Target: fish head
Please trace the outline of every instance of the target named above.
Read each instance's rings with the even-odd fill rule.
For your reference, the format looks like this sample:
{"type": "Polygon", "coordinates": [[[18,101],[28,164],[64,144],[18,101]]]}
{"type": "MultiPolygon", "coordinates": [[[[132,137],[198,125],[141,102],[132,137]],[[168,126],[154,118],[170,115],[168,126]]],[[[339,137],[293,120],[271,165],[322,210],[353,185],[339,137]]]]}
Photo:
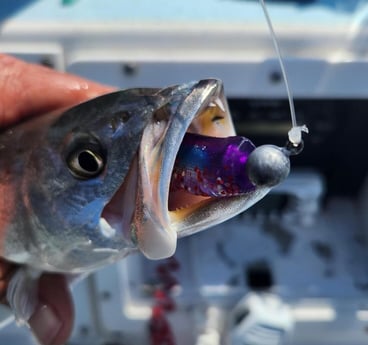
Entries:
{"type": "Polygon", "coordinates": [[[175,251],[178,237],[186,236],[222,222],[247,209],[264,196],[270,188],[260,186],[243,195],[223,198],[215,198],[190,195],[185,191],[170,192],[170,182],[176,158],[182,140],[187,132],[219,137],[233,136],[235,132],[221,82],[215,78],[161,89],[132,89],[119,91],[93,99],[56,115],[52,114],[29,122],[17,130],[23,133],[20,141],[26,143],[22,151],[31,153],[24,157],[25,176],[22,180],[20,211],[24,215],[19,226],[8,232],[4,247],[4,256],[13,261],[28,264],[44,270],[76,273],[92,270],[117,260],[138,248],[149,259],[159,259],[171,256],[175,251]]]}

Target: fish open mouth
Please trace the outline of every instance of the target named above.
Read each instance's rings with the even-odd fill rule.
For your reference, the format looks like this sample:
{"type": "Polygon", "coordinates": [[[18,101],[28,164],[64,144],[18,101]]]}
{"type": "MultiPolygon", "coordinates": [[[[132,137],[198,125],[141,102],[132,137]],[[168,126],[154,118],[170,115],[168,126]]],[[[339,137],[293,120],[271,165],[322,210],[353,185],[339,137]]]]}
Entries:
{"type": "MultiPolygon", "coordinates": [[[[227,137],[235,135],[235,131],[223,90],[222,83],[217,80],[210,80],[207,87],[212,91],[204,101],[193,118],[185,133],[192,133],[212,137],[227,137]]],[[[172,223],[179,223],[181,219],[185,219],[190,214],[196,211],[197,208],[204,205],[205,203],[215,199],[214,197],[198,195],[189,192],[184,188],[174,189],[170,188],[168,199],[168,211],[172,223]]]]}
{"type": "Polygon", "coordinates": [[[167,257],[175,252],[177,238],[196,232],[217,224],[237,214],[261,198],[265,193],[255,191],[260,197],[239,196],[220,198],[197,196],[182,190],[172,191],[170,187],[175,161],[183,139],[186,133],[192,133],[215,137],[227,137],[236,135],[229,111],[221,81],[213,79],[199,81],[190,85],[185,85],[177,89],[180,99],[168,103],[156,112],[156,121],[146,128],[141,142],[138,165],[139,169],[138,196],[133,224],[133,232],[139,248],[147,257],[155,259],[167,257]]]}
{"type": "Polygon", "coordinates": [[[126,233],[145,256],[152,259],[159,259],[171,256],[175,251],[178,237],[186,236],[222,222],[241,212],[252,205],[266,194],[268,190],[256,189],[249,194],[216,198],[218,197],[201,196],[188,193],[185,188],[173,190],[170,188],[175,162],[183,140],[187,133],[198,134],[211,137],[224,137],[234,136],[235,132],[221,81],[213,79],[208,79],[193,83],[172,87],[158,91],[157,96],[163,100],[153,113],[153,118],[144,129],[137,158],[133,162],[131,169],[122,186],[104,210],[103,215],[108,214],[108,225],[114,223],[114,209],[112,205],[124,205],[124,219],[130,222],[121,225],[121,206],[117,206],[116,219],[120,218],[120,228],[128,229],[126,233]]]}

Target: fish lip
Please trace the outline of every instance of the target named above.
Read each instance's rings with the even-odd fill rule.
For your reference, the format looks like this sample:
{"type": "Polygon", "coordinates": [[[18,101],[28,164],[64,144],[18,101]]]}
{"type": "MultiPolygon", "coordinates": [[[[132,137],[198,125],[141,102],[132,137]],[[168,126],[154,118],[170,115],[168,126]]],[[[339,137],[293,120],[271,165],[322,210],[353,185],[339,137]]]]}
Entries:
{"type": "MultiPolygon", "coordinates": [[[[170,183],[176,157],[185,134],[189,131],[193,133],[223,137],[236,135],[224,93],[222,82],[216,79],[207,79],[178,87],[173,93],[183,91],[185,95],[166,123],[162,127],[162,135],[155,140],[156,144],[151,147],[152,128],[146,128],[143,134],[139,155],[139,177],[137,199],[133,223],[133,233],[140,251],[147,257],[151,259],[159,259],[171,256],[175,251],[177,238],[188,229],[187,225],[180,221],[180,216],[176,216],[176,211],[169,211],[169,205],[170,183]],[[217,104],[221,111],[222,118],[219,122],[204,119],[205,124],[201,123],[201,115],[210,107],[212,103],[217,104]]],[[[197,224],[189,224],[193,228],[197,224]]],[[[194,208],[191,212],[196,212],[194,208]]]]}

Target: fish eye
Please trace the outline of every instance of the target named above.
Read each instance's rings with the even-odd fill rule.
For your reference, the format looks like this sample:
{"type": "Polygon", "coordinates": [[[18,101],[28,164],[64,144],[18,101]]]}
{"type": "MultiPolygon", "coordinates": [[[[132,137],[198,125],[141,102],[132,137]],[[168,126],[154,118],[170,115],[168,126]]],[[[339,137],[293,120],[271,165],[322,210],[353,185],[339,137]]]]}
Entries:
{"type": "Polygon", "coordinates": [[[81,147],[74,150],[68,155],[67,162],[70,171],[76,178],[83,179],[88,179],[93,178],[99,175],[103,170],[105,165],[105,161],[104,157],[102,153],[98,148],[85,146],[87,147],[81,147]]]}

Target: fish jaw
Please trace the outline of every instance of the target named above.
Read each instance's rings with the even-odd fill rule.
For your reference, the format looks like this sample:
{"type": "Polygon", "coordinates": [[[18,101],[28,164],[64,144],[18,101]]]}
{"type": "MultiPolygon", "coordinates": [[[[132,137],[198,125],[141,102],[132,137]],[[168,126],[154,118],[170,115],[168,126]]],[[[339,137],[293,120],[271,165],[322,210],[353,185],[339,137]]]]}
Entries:
{"type": "Polygon", "coordinates": [[[169,116],[158,116],[158,120],[153,122],[144,130],[140,147],[138,169],[139,169],[137,201],[133,224],[133,235],[141,252],[150,259],[159,259],[171,256],[175,251],[178,237],[186,236],[222,222],[245,210],[266,195],[270,188],[257,188],[253,191],[242,196],[222,198],[214,198],[190,195],[186,191],[170,192],[170,183],[175,160],[184,135],[188,132],[217,137],[226,137],[236,135],[224,93],[222,82],[214,79],[209,79],[181,87],[186,90],[187,96],[180,104],[168,104],[165,111],[169,116]]]}

